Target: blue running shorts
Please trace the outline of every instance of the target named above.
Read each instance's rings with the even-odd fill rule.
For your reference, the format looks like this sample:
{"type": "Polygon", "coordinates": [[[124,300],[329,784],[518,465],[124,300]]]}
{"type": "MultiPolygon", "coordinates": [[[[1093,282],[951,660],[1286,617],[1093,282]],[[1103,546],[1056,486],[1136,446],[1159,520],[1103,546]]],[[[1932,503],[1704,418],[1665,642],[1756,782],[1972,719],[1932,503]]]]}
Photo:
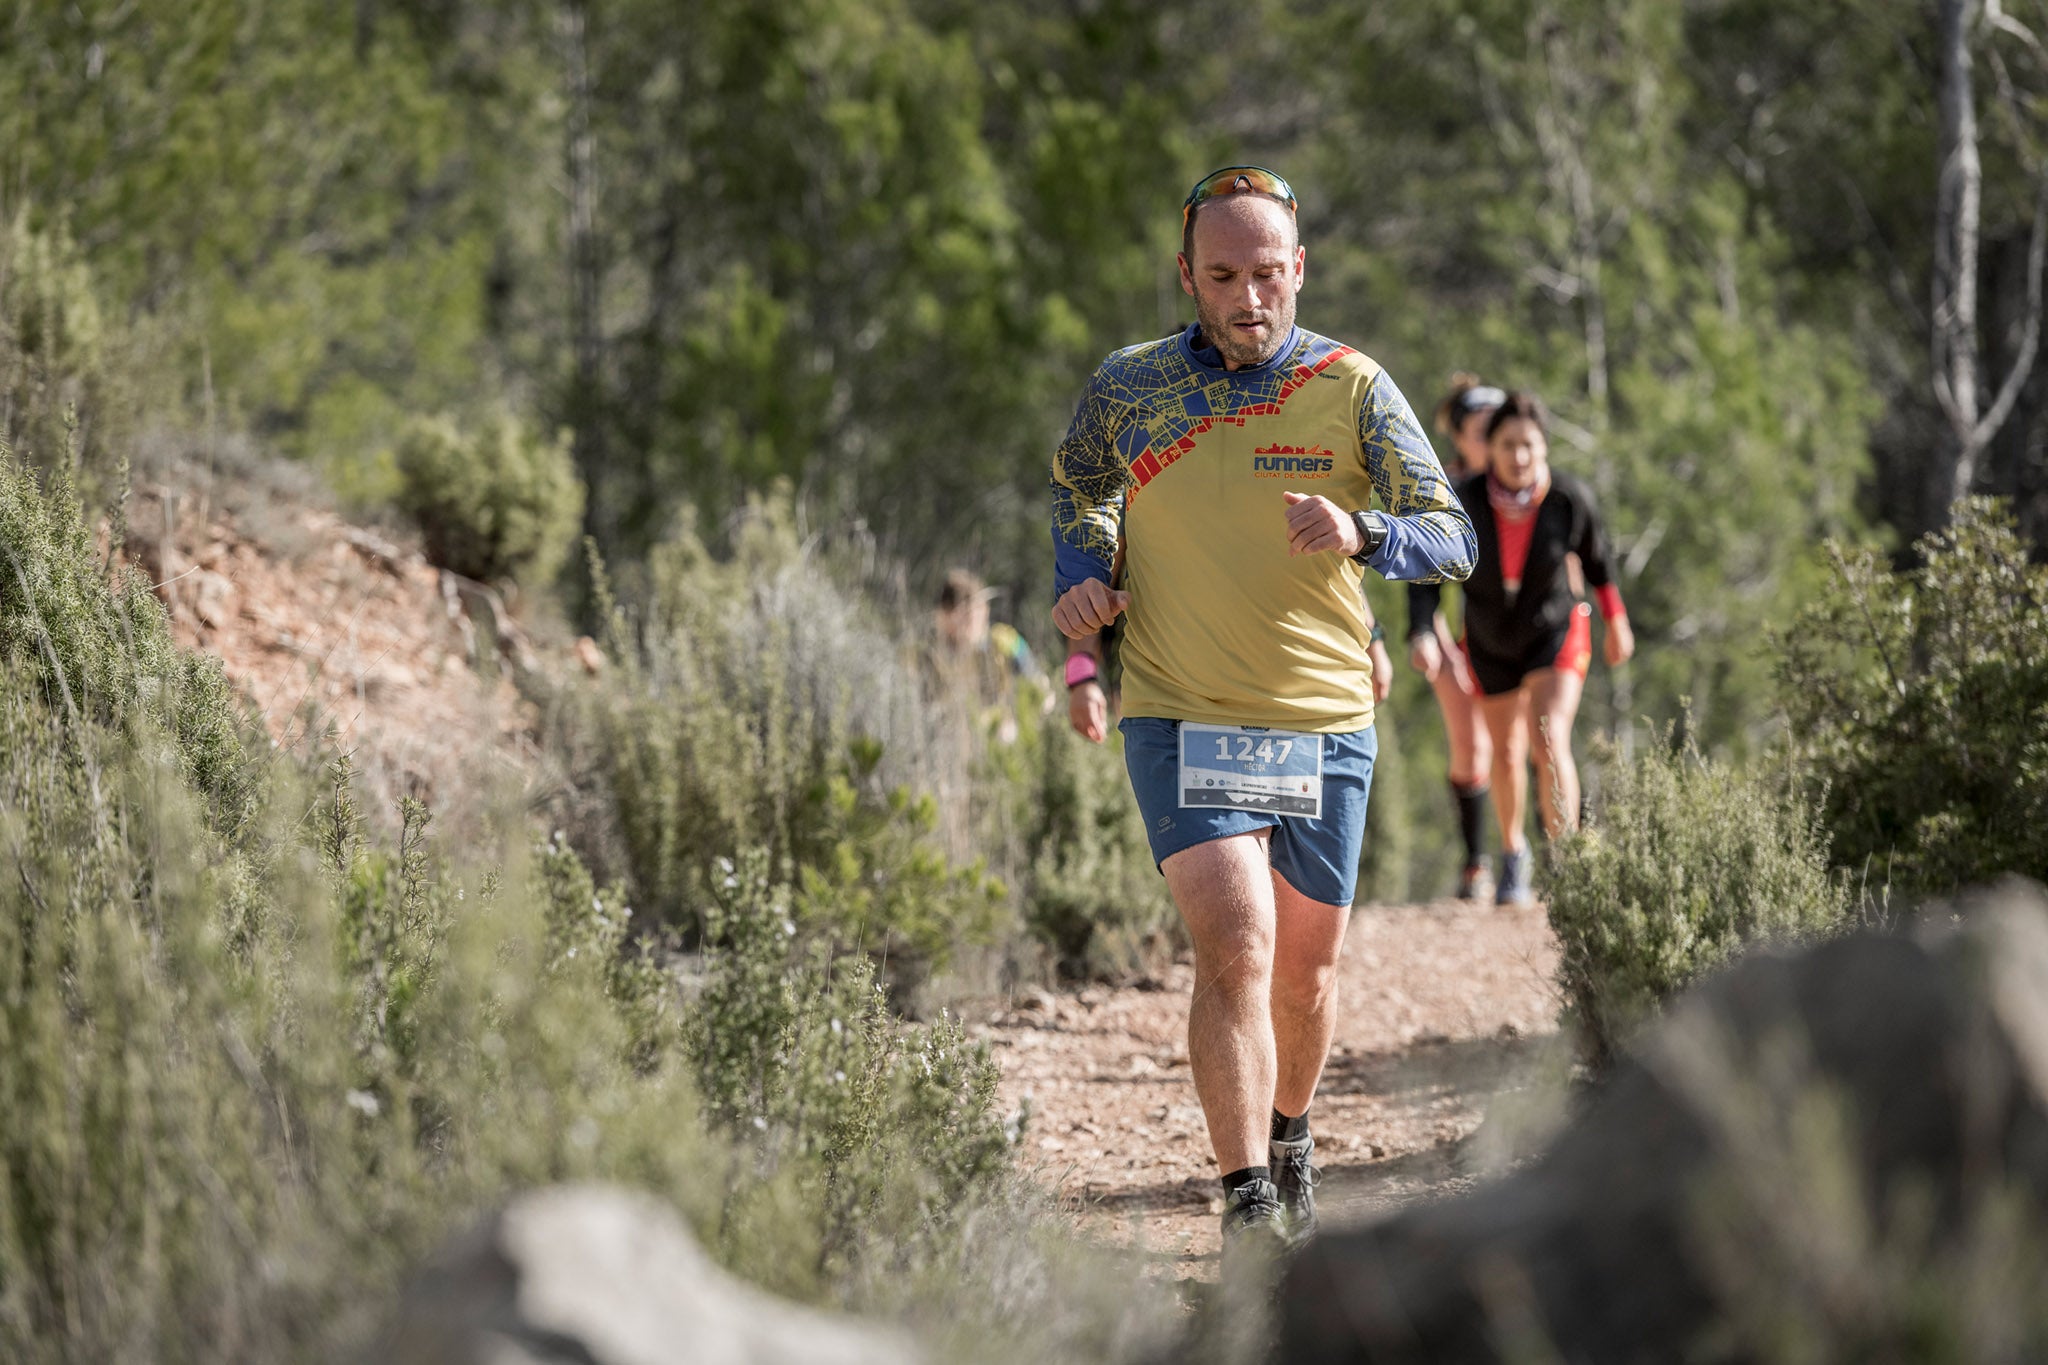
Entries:
{"type": "Polygon", "coordinates": [[[1354,895],[1377,744],[1376,730],[1316,736],[1323,744],[1323,797],[1321,818],[1313,820],[1252,811],[1179,805],[1180,721],[1160,718],[1127,718],[1120,723],[1127,767],[1157,866],[1174,853],[1204,842],[1272,827],[1269,856],[1273,867],[1298,893],[1318,902],[1349,906],[1354,895]]]}

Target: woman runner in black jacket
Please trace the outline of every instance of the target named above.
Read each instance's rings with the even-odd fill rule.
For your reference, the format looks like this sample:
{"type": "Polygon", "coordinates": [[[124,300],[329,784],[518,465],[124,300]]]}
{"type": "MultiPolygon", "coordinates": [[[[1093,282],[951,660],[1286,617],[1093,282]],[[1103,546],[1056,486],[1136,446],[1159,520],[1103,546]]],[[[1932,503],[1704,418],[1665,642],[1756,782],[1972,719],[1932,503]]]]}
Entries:
{"type": "Polygon", "coordinates": [[[1493,743],[1493,801],[1504,844],[1496,900],[1505,905],[1531,902],[1531,855],[1523,828],[1530,758],[1535,760],[1538,799],[1545,830],[1553,836],[1576,826],[1581,792],[1570,740],[1591,656],[1590,608],[1572,594],[1566,560],[1576,553],[1606,623],[1603,657],[1611,668],[1625,662],[1635,652],[1632,632],[1609,561],[1604,531],[1589,488],[1573,476],[1548,466],[1547,411],[1534,394],[1510,393],[1488,420],[1489,471],[1459,482],[1456,490],[1478,532],[1478,564],[1464,588],[1465,645],[1481,694],[1480,707],[1493,743]]]}

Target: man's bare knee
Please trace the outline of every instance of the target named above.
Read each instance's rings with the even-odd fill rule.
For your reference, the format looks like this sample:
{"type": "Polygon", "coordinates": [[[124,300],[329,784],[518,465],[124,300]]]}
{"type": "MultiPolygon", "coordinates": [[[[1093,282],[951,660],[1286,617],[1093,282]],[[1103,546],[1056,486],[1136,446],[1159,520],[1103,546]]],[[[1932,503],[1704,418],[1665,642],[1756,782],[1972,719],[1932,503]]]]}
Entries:
{"type": "Polygon", "coordinates": [[[1254,985],[1270,978],[1274,970],[1274,936],[1271,922],[1243,921],[1224,927],[1213,927],[1209,933],[1193,935],[1197,974],[1205,980],[1231,985],[1254,985]]]}
{"type": "Polygon", "coordinates": [[[1331,1000],[1336,990],[1338,975],[1335,963],[1276,963],[1272,985],[1272,994],[1276,1010],[1295,1015],[1307,1015],[1321,1011],[1331,1000]]]}
{"type": "Polygon", "coordinates": [[[1248,988],[1263,989],[1272,972],[1275,937],[1275,920],[1267,846],[1262,832],[1216,839],[1184,849],[1165,860],[1163,871],[1194,945],[1198,977],[1227,991],[1248,988]]]}

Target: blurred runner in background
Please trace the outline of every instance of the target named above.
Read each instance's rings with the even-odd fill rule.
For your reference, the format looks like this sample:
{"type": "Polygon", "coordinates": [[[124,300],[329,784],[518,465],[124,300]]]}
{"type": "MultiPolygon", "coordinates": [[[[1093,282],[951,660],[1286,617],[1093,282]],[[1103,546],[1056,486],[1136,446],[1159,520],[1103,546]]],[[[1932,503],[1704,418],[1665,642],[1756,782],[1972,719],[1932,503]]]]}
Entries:
{"type": "MultiPolygon", "coordinates": [[[[1408,587],[1409,611],[1408,639],[1410,664],[1431,682],[1443,717],[1449,748],[1448,777],[1464,851],[1457,892],[1462,899],[1483,899],[1493,894],[1493,881],[1486,861],[1484,833],[1492,749],[1469,662],[1442,608],[1442,587],[1418,584],[1408,587]]],[[[1450,437],[1457,460],[1448,470],[1454,480],[1485,473],[1487,464],[1486,422],[1507,396],[1501,388],[1483,383],[1476,375],[1461,372],[1452,376],[1450,391],[1439,404],[1434,415],[1435,430],[1450,437]]]]}
{"type": "Polygon", "coordinates": [[[1545,830],[1552,836],[1577,826],[1581,791],[1570,740],[1591,657],[1591,607],[1574,596],[1570,560],[1575,555],[1606,623],[1604,657],[1611,668],[1628,660],[1634,652],[1633,634],[1608,558],[1604,527],[1585,483],[1548,465],[1548,413],[1534,394],[1510,392],[1487,420],[1488,471],[1460,480],[1455,489],[1477,532],[1477,565],[1464,586],[1464,639],[1493,751],[1493,799],[1503,847],[1496,899],[1501,905],[1533,902],[1531,852],[1524,829],[1531,757],[1536,767],[1536,789],[1545,830]]]}
{"type": "Polygon", "coordinates": [[[976,702],[975,714],[1000,743],[1012,743],[1018,735],[1017,709],[1019,680],[1030,680],[1045,690],[1044,674],[1024,637],[1009,623],[991,621],[988,602],[1000,593],[970,571],[958,567],[949,571],[940,590],[934,615],[937,667],[942,686],[961,689],[976,702]]]}

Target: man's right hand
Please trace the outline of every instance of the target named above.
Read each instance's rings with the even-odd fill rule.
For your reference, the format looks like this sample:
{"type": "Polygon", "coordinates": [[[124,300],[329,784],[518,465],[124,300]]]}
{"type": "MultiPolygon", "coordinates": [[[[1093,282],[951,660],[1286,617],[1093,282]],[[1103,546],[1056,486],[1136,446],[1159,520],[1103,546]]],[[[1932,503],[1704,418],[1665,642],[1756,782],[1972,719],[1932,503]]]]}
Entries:
{"type": "Polygon", "coordinates": [[[1070,639],[1080,639],[1103,630],[1129,606],[1130,593],[1113,589],[1098,579],[1087,579],[1078,583],[1059,598],[1052,612],[1054,624],[1070,639]]]}
{"type": "Polygon", "coordinates": [[[1410,639],[1410,662],[1412,667],[1433,683],[1444,663],[1441,649],[1433,633],[1419,633],[1410,639]]]}

